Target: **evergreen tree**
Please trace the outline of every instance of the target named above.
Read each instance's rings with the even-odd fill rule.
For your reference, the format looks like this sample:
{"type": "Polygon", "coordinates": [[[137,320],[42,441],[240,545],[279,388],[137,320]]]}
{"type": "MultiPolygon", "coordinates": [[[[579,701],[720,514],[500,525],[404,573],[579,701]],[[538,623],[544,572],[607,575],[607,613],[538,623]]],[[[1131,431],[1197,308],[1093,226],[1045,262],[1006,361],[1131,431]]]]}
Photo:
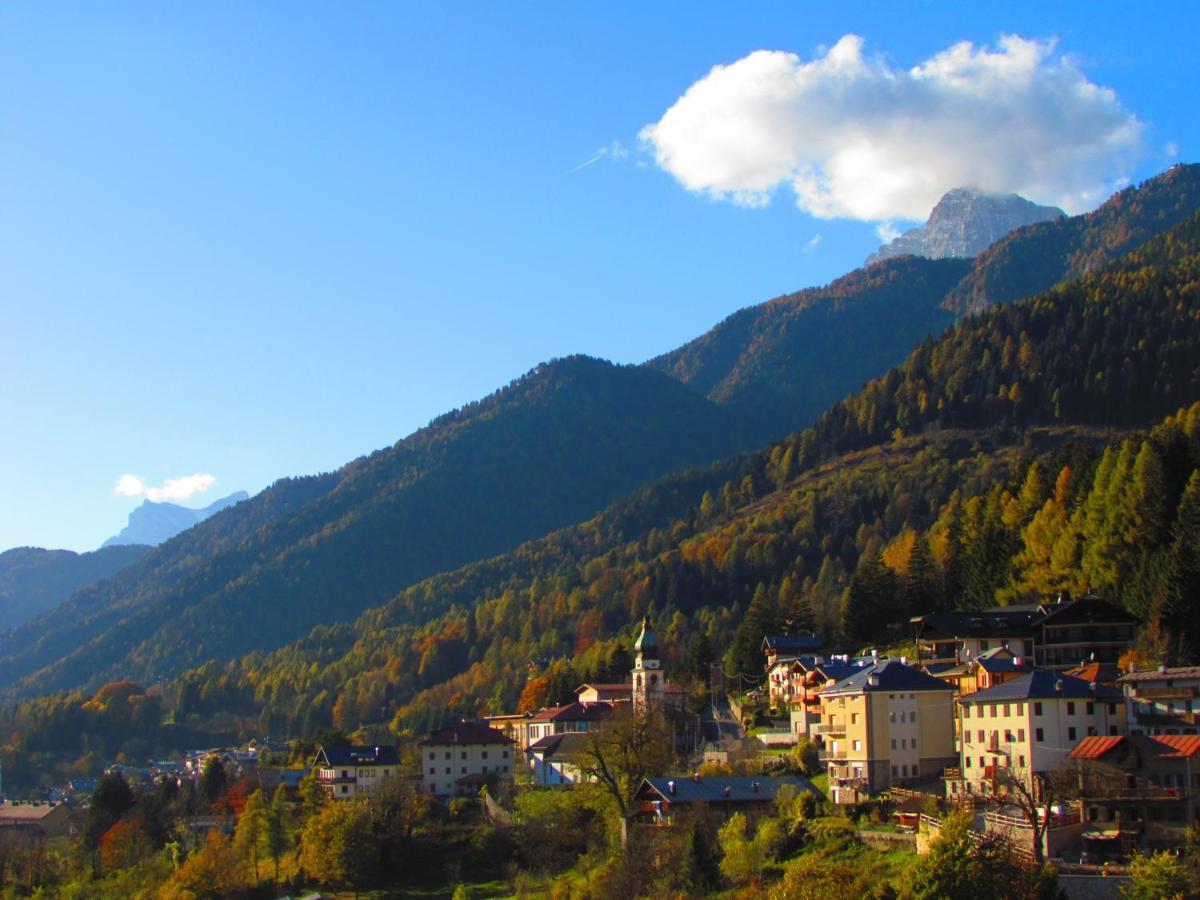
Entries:
{"type": "Polygon", "coordinates": [[[241,859],[251,858],[253,864],[255,883],[257,884],[259,877],[259,849],[267,830],[267,812],[261,790],[256,789],[247,798],[238,820],[233,843],[234,853],[241,859]]]}

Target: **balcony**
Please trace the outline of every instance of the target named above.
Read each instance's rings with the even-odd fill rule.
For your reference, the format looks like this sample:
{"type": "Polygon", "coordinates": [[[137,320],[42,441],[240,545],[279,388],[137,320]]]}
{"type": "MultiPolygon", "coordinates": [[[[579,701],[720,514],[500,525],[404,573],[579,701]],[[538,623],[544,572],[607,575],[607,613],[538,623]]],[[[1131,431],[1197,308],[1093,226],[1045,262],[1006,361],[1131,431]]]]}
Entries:
{"type": "Polygon", "coordinates": [[[1133,697],[1138,699],[1155,700],[1185,700],[1195,698],[1197,694],[1196,686],[1172,686],[1170,687],[1136,687],[1133,691],[1133,697]]]}
{"type": "Polygon", "coordinates": [[[825,735],[843,735],[847,732],[844,723],[836,720],[831,720],[830,722],[818,724],[816,727],[818,734],[825,735]]]}

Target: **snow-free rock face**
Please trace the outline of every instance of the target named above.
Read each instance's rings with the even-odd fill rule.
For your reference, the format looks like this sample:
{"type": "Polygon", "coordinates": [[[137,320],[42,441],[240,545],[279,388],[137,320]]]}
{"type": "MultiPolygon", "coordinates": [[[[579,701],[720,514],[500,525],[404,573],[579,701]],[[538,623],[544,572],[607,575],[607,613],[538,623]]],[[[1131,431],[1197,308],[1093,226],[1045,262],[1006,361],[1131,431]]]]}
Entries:
{"type": "Polygon", "coordinates": [[[1065,216],[1061,209],[1039,205],[1014,194],[1003,196],[988,195],[974,189],[957,188],[944,195],[935,207],[925,225],[906,232],[882,247],[866,259],[868,265],[890,258],[908,254],[930,258],[975,257],[993,243],[1019,227],[1065,216]]]}
{"type": "Polygon", "coordinates": [[[238,491],[201,509],[193,509],[166,502],[145,501],[129,515],[128,525],[117,535],[105,541],[101,547],[136,544],[155,546],[224,509],[249,498],[245,491],[238,491]]]}

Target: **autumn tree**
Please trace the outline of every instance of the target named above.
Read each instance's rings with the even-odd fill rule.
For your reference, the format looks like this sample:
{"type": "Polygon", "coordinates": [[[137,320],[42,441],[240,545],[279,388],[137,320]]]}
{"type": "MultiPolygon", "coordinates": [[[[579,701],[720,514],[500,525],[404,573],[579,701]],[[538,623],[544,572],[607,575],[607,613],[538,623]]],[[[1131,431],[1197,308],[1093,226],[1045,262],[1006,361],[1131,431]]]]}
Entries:
{"type": "Polygon", "coordinates": [[[251,858],[253,864],[255,884],[259,878],[259,850],[267,830],[267,810],[264,803],[261,790],[255,790],[247,797],[238,820],[233,843],[234,852],[241,859],[251,858]]]}
{"type": "Polygon", "coordinates": [[[264,850],[274,863],[274,881],[279,882],[279,864],[281,858],[290,845],[290,824],[291,812],[284,785],[280,784],[274,792],[270,806],[266,811],[263,833],[264,850]]]}
{"type": "Polygon", "coordinates": [[[613,799],[620,817],[622,845],[628,845],[629,828],[636,812],[635,798],[644,780],[662,774],[672,762],[672,751],[662,715],[655,710],[641,711],[629,704],[617,709],[599,728],[585,732],[585,740],[577,760],[584,775],[597,781],[613,799]]]}
{"type": "Polygon", "coordinates": [[[329,802],[306,822],[301,833],[301,863],[307,875],[320,884],[351,887],[355,892],[373,882],[378,873],[378,853],[372,830],[369,808],[364,801],[329,802]]]}

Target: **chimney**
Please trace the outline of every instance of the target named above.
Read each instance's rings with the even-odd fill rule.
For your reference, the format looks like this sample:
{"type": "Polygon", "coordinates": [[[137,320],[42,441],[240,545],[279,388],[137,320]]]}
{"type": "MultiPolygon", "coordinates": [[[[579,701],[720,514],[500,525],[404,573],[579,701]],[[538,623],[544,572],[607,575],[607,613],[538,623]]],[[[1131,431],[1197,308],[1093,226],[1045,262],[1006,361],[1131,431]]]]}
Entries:
{"type": "Polygon", "coordinates": [[[676,782],[673,780],[669,780],[667,784],[669,793],[672,795],[676,795],[676,782]]]}
{"type": "Polygon", "coordinates": [[[753,792],[757,793],[759,789],[760,784],[757,780],[752,782],[752,785],[751,785],[753,792]]]}
{"type": "Polygon", "coordinates": [[[1095,694],[1097,689],[1097,684],[1094,680],[1089,683],[1089,689],[1092,694],[1095,694]]]}
{"type": "Polygon", "coordinates": [[[731,787],[727,785],[724,788],[724,797],[731,797],[731,787]]]}
{"type": "Polygon", "coordinates": [[[695,771],[693,775],[693,780],[696,784],[701,782],[701,775],[699,771],[695,771]]]}
{"type": "Polygon", "coordinates": [[[1055,691],[1061,694],[1063,687],[1063,683],[1061,678],[1055,678],[1055,691]]]}

